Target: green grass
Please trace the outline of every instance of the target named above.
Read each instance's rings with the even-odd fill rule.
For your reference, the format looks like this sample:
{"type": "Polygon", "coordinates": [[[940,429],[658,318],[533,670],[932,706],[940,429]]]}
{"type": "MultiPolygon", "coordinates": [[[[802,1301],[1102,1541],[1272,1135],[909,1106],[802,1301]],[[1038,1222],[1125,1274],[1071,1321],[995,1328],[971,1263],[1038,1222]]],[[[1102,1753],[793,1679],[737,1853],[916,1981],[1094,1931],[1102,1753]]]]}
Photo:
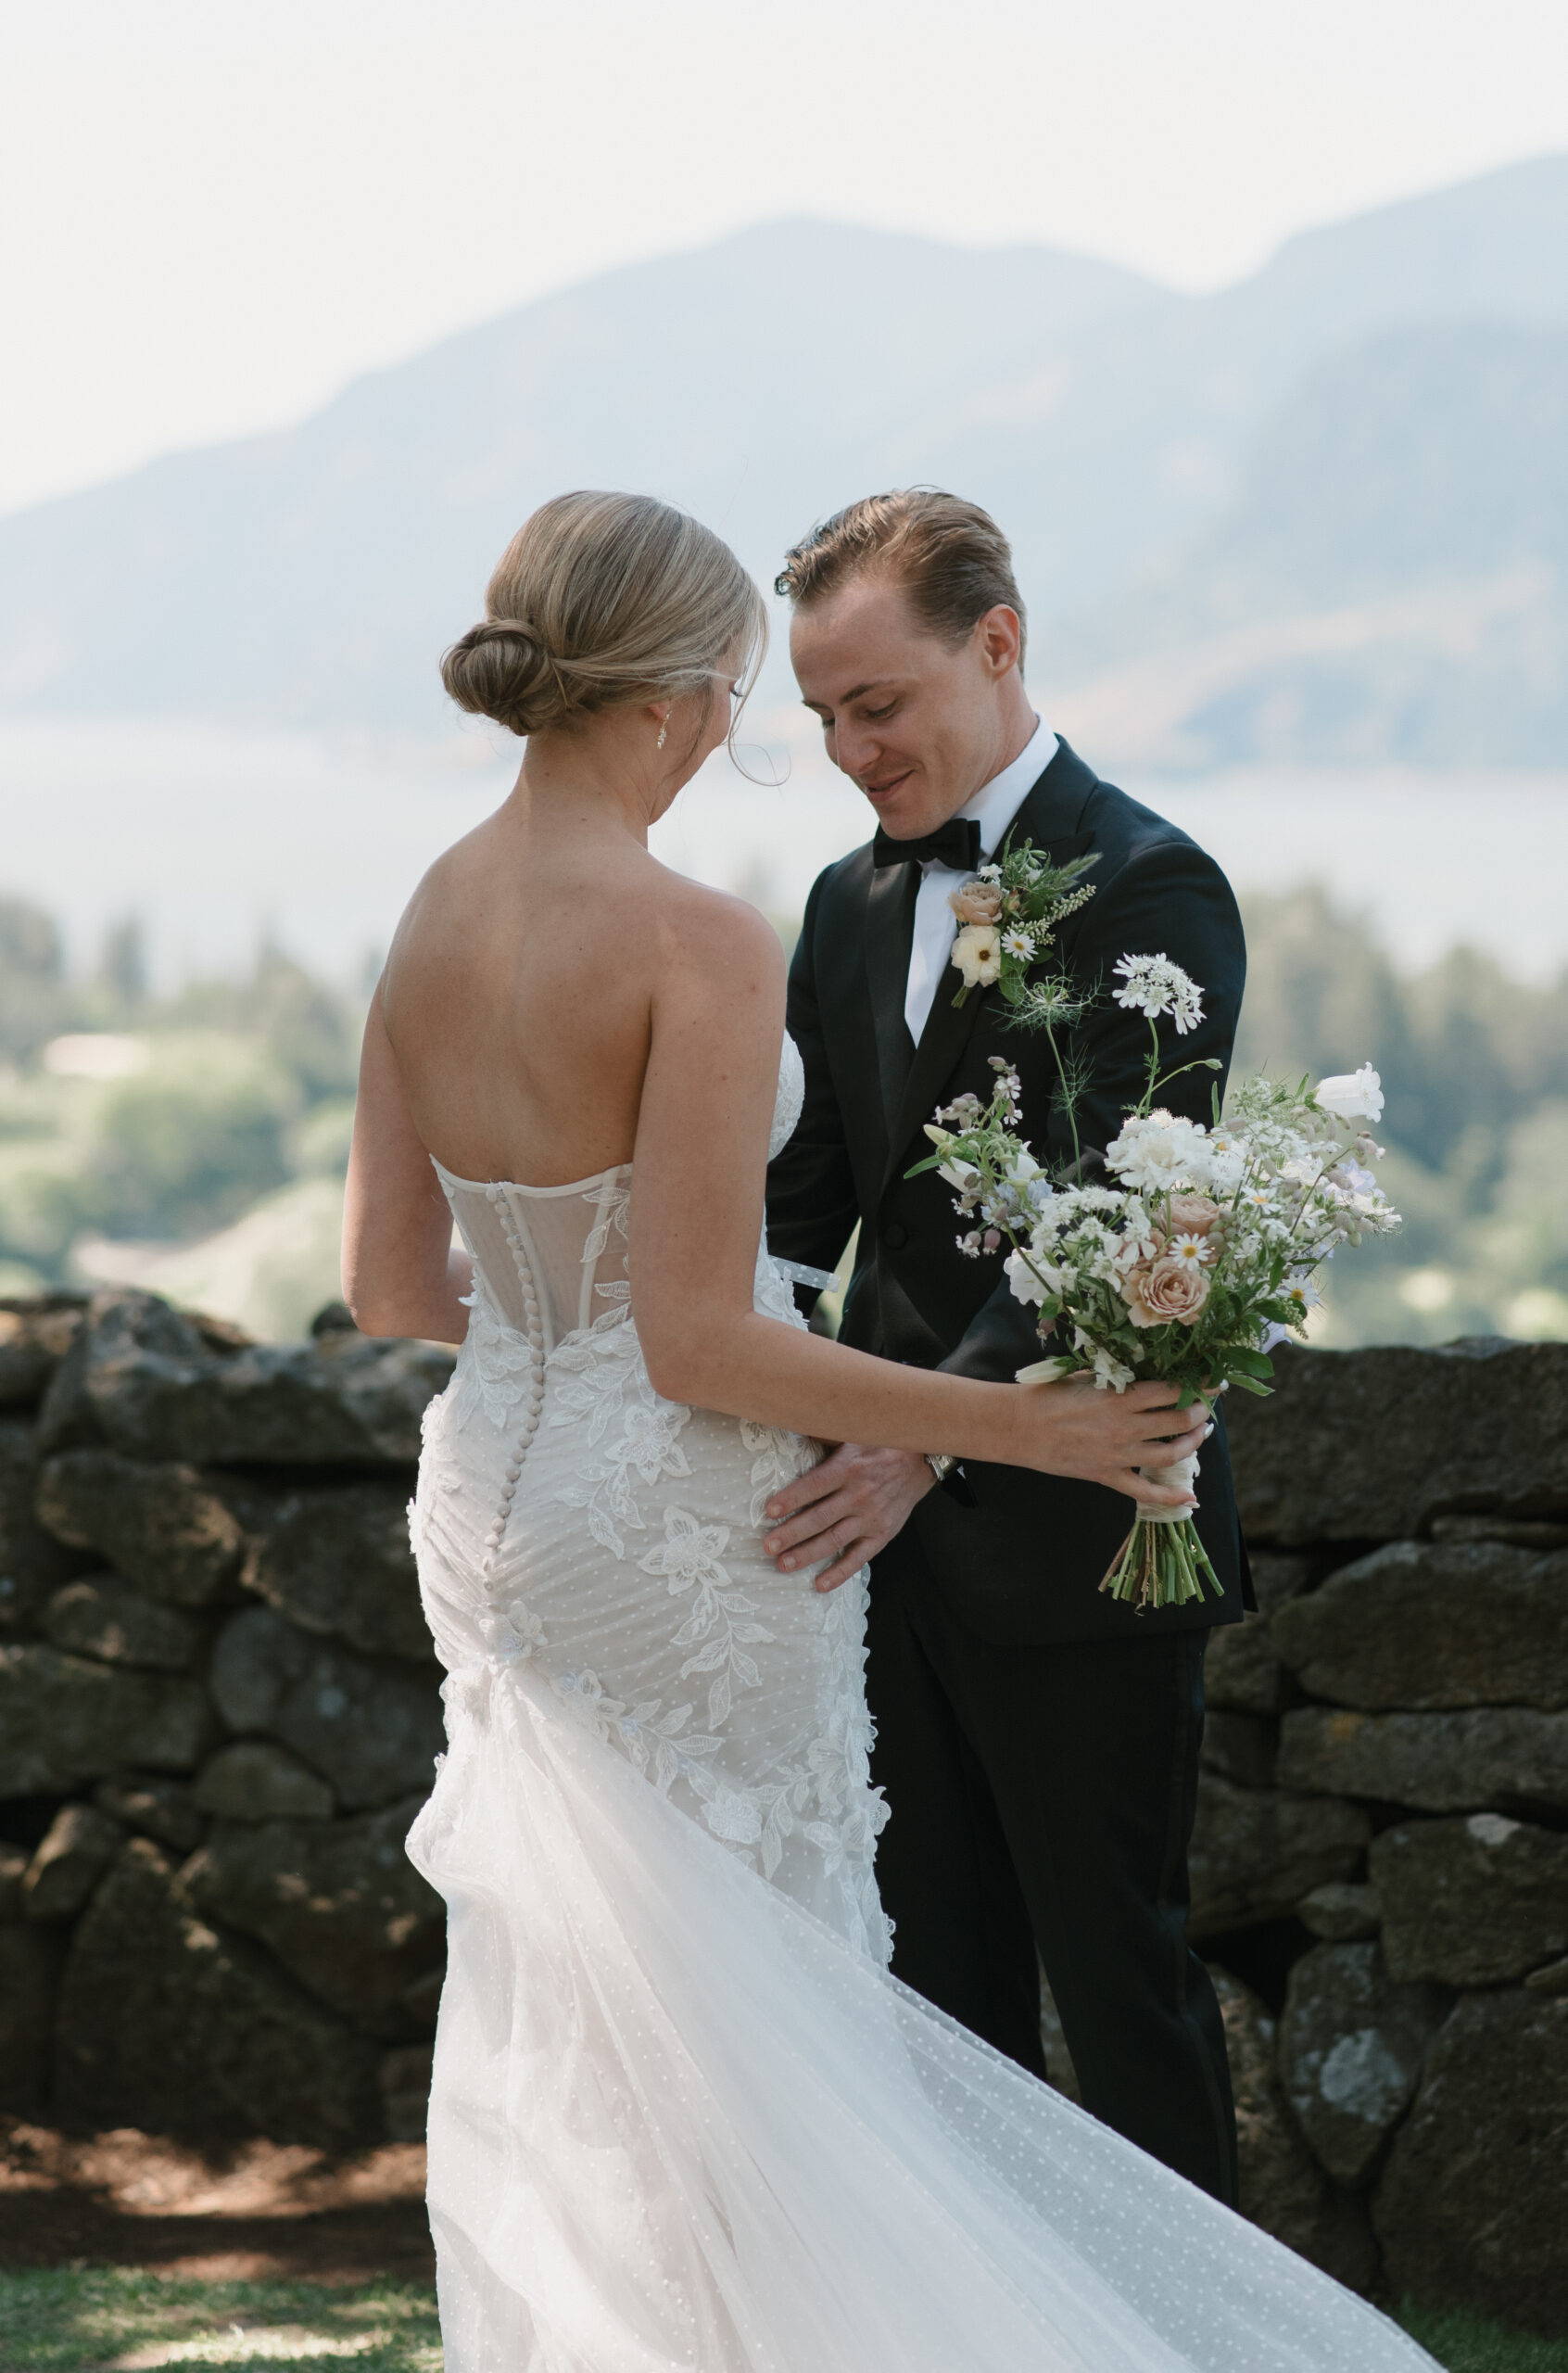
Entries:
{"type": "Polygon", "coordinates": [[[1568,2337],[1549,2338],[1511,2331],[1487,2318],[1465,2311],[1419,2308],[1407,2302],[1398,2311],[1399,2323],[1451,2373],[1568,2373],[1568,2337]]]}
{"type": "MultiPolygon", "coordinates": [[[[306,2282],[220,2282],[164,2278],[139,2268],[33,2269],[0,2275],[0,2373],[135,2373],[157,2367],[206,2366],[257,2369],[285,2365],[304,2373],[441,2373],[441,2354],[433,2291],[423,2286],[389,2282],[339,2289],[306,2282]]],[[[1568,2373],[1568,2341],[1519,2334],[1468,2313],[1404,2307],[1398,2320],[1451,2373],[1568,2373]]]]}
{"type": "Polygon", "coordinates": [[[386,2282],[341,2290],[307,2282],[222,2282],[163,2278],[139,2268],[30,2269],[0,2274],[0,2373],[100,2373],[100,2369],[188,2366],[260,2368],[285,2365],[303,2373],[440,2373],[441,2353],[433,2291],[423,2286],[386,2282]]]}

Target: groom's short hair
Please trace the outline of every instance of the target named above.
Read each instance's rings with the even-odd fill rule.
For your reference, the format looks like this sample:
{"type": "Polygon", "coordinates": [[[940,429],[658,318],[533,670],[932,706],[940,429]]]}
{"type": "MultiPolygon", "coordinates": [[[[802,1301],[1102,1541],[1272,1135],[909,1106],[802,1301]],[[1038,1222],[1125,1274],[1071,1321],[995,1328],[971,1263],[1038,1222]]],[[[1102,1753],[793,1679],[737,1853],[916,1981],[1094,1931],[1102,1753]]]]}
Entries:
{"type": "Polygon", "coordinates": [[[988,611],[1003,603],[1016,611],[1020,622],[1020,665],[1027,615],[1016,580],[1009,543],[993,518],[980,506],[937,489],[897,489],[862,499],[823,522],[789,551],[774,589],[799,608],[823,600],[854,576],[874,572],[900,582],[921,621],[943,640],[960,642],[988,611]]]}

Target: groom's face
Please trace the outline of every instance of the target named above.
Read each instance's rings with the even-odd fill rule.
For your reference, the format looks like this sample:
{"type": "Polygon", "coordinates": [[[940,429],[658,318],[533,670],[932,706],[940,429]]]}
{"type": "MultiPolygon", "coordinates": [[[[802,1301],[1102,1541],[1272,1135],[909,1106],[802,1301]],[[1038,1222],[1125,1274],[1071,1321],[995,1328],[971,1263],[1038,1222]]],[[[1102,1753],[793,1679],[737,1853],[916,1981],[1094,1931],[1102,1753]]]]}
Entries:
{"type": "Polygon", "coordinates": [[[869,574],[852,579],[822,601],[798,609],[791,623],[790,654],[804,704],[821,719],[828,755],[866,794],[886,833],[899,841],[920,837],[947,820],[998,772],[1010,754],[1007,738],[1014,726],[1019,634],[1018,615],[1007,607],[990,611],[956,646],[930,633],[898,582],[869,574]]]}

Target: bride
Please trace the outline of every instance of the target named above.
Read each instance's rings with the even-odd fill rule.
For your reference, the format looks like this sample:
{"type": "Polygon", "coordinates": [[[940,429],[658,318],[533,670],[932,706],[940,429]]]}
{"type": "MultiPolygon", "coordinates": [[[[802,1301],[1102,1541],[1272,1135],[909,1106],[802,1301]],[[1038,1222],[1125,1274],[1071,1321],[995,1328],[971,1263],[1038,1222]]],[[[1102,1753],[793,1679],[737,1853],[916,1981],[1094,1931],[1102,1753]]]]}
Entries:
{"type": "Polygon", "coordinates": [[[367,1028],[349,1186],[345,1290],[362,1329],[462,1341],[453,1382],[429,1411],[412,1528],[426,1612],[443,1665],[449,1749],[408,1847],[449,1905],[449,1952],[429,2112],[429,2195],[448,2373],[1376,2373],[1431,2362],[1372,2310],[979,2042],[891,1978],[872,1859],[885,1808],[868,1782],[863,1579],[826,1593],[764,1555],[764,1503],[837,1440],[986,1457],[1160,1497],[1133,1470],[1196,1447],[1167,1389],[997,1386],[883,1362],[807,1333],[763,1237],[764,1171],[799,1115],[801,1062],[783,1033],[784,964],[773,930],[752,907],[670,873],[648,854],[647,830],[727,734],[765,631],[761,597],[726,545],[693,520],[649,498],[580,492],[546,503],[517,534],[489,583],[486,615],[443,663],[452,697],[528,738],[518,783],[499,810],[434,865],[402,917],[367,1028]]]}

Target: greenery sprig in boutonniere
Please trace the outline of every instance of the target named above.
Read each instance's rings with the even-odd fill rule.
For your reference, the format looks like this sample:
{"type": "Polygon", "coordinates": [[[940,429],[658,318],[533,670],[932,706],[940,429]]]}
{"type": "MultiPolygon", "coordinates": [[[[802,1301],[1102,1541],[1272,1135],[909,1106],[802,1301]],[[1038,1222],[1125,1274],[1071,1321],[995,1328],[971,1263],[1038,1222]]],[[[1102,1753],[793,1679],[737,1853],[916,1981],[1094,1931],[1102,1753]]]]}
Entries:
{"type": "Polygon", "coordinates": [[[1008,839],[998,860],[985,866],[950,895],[948,903],[959,923],[949,960],[964,976],[952,1004],[961,1008],[972,988],[997,985],[1009,1006],[1021,1006],[1029,993],[1028,972],[1053,945],[1056,925],[1092,898],[1094,887],[1080,879],[1099,860],[1097,851],[1056,866],[1027,839],[1015,847],[1008,839]]]}

